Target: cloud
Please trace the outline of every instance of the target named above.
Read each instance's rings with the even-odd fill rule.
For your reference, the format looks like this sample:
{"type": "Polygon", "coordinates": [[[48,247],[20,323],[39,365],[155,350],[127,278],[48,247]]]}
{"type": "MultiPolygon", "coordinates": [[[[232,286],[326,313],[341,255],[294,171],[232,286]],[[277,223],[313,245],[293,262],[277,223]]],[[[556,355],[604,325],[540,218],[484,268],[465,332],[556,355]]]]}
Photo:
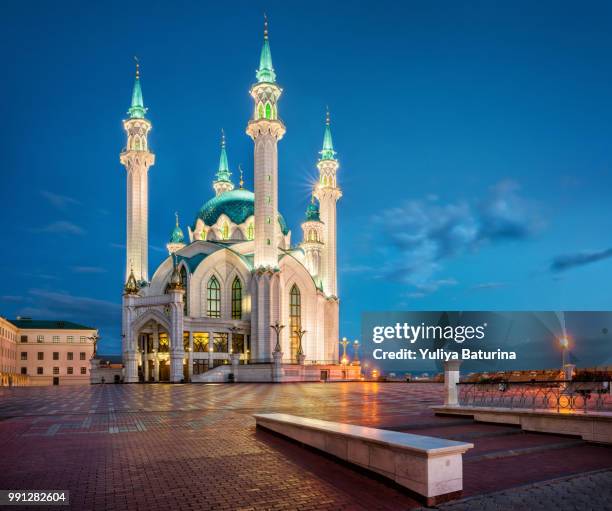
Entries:
{"type": "Polygon", "coordinates": [[[9,302],[20,302],[24,300],[25,299],[21,296],[13,295],[4,295],[0,296],[0,301],[9,302]]]}
{"type": "Polygon", "coordinates": [[[154,251],[166,253],[167,251],[167,249],[165,248],[153,245],[150,245],[149,248],[154,251]]]}
{"type": "Polygon", "coordinates": [[[101,267],[93,266],[72,266],[72,271],[76,273],[91,273],[89,274],[98,273],[105,273],[108,271],[107,270],[101,267]]]}
{"type": "Polygon", "coordinates": [[[78,200],[71,197],[58,194],[45,190],[41,190],[41,195],[47,199],[52,205],[59,209],[64,210],[67,206],[72,205],[81,205],[82,203],[78,200]]]}
{"type": "Polygon", "coordinates": [[[64,319],[71,320],[97,328],[108,328],[117,329],[121,323],[121,304],[104,300],[72,295],[65,292],[56,292],[39,289],[30,289],[29,294],[35,302],[32,306],[26,307],[18,312],[23,315],[44,319],[64,319]]]}
{"type": "Polygon", "coordinates": [[[550,266],[550,270],[555,273],[565,271],[572,268],[586,265],[612,257],[612,248],[608,248],[600,251],[585,251],[577,253],[561,255],[554,258],[550,266]]]}
{"type": "Polygon", "coordinates": [[[32,229],[36,232],[41,232],[57,234],[68,234],[81,235],[85,234],[85,230],[73,223],[68,221],[57,221],[49,224],[43,227],[32,229]]]}
{"type": "Polygon", "coordinates": [[[124,244],[114,243],[110,243],[111,248],[124,249],[126,248],[124,244]]]}
{"type": "Polygon", "coordinates": [[[503,287],[507,285],[506,283],[502,282],[486,282],[478,284],[472,286],[471,290],[478,290],[493,289],[503,287]]]}
{"type": "Polygon", "coordinates": [[[519,195],[519,188],[514,182],[504,181],[491,188],[487,197],[477,201],[457,201],[443,204],[436,196],[429,196],[424,199],[411,200],[398,207],[387,209],[374,218],[374,222],[382,226],[386,233],[389,244],[386,248],[385,259],[389,261],[386,267],[386,274],[423,291],[429,292],[443,286],[448,279],[437,280],[436,276],[442,269],[445,260],[478,250],[484,246],[506,242],[527,240],[541,230],[543,223],[538,214],[537,205],[519,195]]]}

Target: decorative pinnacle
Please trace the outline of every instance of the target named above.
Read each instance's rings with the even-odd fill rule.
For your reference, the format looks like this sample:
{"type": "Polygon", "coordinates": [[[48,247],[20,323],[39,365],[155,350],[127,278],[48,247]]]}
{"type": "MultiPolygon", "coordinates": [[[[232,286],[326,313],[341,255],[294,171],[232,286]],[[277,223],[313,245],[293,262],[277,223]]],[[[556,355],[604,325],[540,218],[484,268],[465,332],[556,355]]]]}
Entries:
{"type": "Polygon", "coordinates": [[[330,126],[330,115],[329,106],[326,106],[326,125],[329,126],[330,126]]]}
{"type": "Polygon", "coordinates": [[[224,148],[225,148],[226,144],[225,136],[223,127],[222,129],[221,127],[221,147],[224,148]]]}
{"type": "Polygon", "coordinates": [[[136,69],[136,79],[139,79],[139,64],[138,57],[136,56],[134,56],[135,63],[136,69]]]}
{"type": "Polygon", "coordinates": [[[176,227],[179,227],[179,221],[178,212],[175,212],[176,223],[176,227]]]}
{"type": "Polygon", "coordinates": [[[240,175],[239,185],[240,189],[243,189],[244,182],[243,177],[243,171],[241,167],[241,164],[239,164],[238,167],[240,175]]]}
{"type": "Polygon", "coordinates": [[[264,12],[264,39],[268,40],[268,21],[267,16],[264,12]]]}

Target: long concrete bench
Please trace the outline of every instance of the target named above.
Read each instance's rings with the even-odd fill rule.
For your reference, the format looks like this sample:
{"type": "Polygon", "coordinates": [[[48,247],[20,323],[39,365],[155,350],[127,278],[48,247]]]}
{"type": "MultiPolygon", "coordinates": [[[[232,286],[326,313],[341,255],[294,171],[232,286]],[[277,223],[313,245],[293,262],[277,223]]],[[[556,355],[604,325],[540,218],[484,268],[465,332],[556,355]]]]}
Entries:
{"type": "Polygon", "coordinates": [[[459,496],[462,490],[462,456],[473,444],[399,432],[307,418],[284,414],[254,414],[257,426],[274,432],[386,477],[416,494],[429,506],[459,496]]]}

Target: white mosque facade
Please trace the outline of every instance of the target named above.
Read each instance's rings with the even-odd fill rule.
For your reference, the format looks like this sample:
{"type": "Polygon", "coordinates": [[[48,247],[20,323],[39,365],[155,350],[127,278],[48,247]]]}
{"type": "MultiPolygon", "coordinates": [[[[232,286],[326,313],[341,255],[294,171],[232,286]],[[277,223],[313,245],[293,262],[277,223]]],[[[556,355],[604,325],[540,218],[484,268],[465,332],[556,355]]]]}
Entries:
{"type": "Polygon", "coordinates": [[[325,125],[323,147],[316,165],[319,173],[301,230],[301,243],[292,246],[291,233],[278,209],[278,144],[287,130],[279,116],[278,102],[283,90],[276,83],[266,25],[256,82],[249,91],[255,105],[245,131],[254,143],[254,191],[243,188],[242,171],[238,187],[232,182],[224,135],[222,139],[219,167],[213,186],[215,195],[202,206],[185,236],[178,221],[167,246],[169,255],[149,278],[148,265],[148,172],[156,157],[149,149],[147,137],[151,128],[143,101],[138,66],[128,119],[124,121],[127,143],[119,158],[127,171],[127,209],[126,282],[123,295],[122,346],[125,382],[154,381],[293,381],[358,378],[360,367],[339,359],[339,305],[337,287],[336,235],[336,205],[342,194],[337,182],[339,164],[333,146],[328,113],[325,125]]]}

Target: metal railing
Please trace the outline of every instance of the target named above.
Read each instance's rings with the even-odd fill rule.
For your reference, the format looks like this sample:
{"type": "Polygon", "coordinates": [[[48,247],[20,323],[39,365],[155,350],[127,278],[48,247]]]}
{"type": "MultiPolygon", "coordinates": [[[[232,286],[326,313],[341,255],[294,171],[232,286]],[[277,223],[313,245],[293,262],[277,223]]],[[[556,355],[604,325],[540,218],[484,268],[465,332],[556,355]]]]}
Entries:
{"type": "Polygon", "coordinates": [[[611,381],[586,381],[566,380],[544,381],[512,382],[502,380],[491,382],[464,382],[458,383],[458,397],[460,406],[540,410],[555,411],[560,413],[577,412],[612,412],[611,381]]]}

